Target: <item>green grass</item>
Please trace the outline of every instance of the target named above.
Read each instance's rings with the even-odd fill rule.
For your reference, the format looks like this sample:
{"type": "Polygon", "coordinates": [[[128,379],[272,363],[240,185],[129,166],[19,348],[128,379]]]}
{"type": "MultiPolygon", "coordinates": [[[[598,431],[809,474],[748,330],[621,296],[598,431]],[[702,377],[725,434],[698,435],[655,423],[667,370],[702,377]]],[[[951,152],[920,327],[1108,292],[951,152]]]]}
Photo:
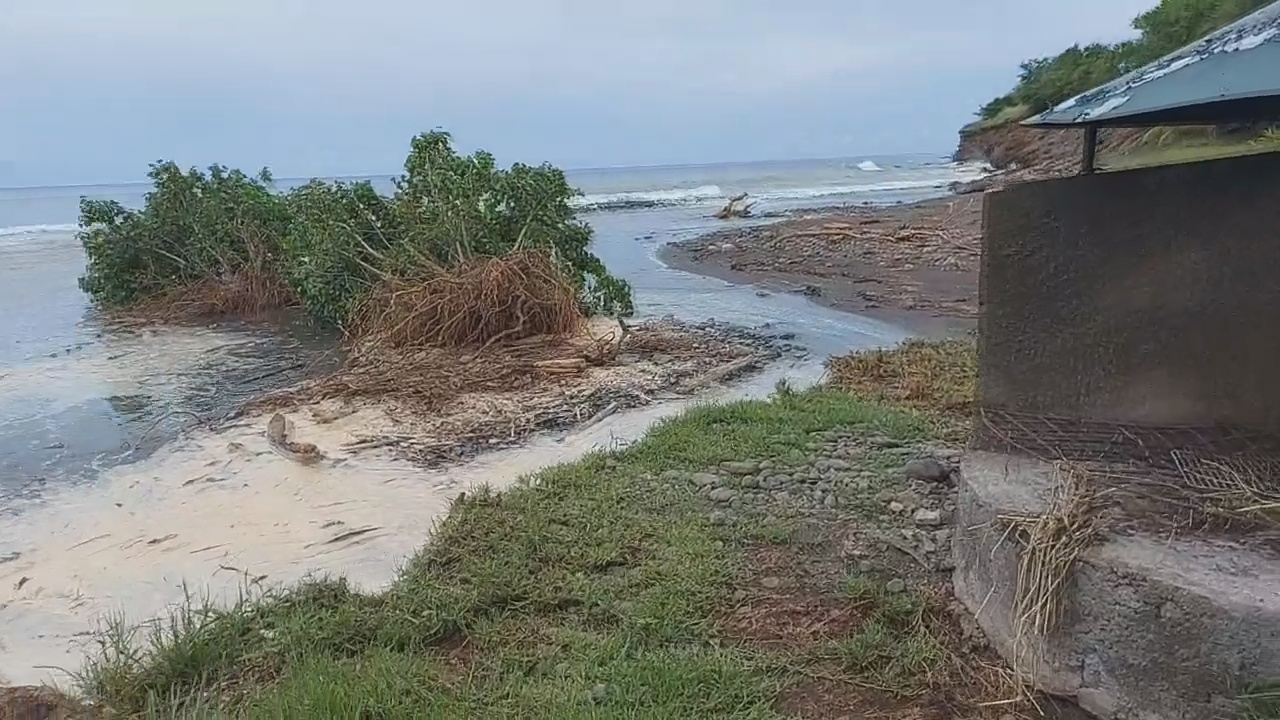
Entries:
{"type": "Polygon", "coordinates": [[[846,581],[843,594],[867,617],[865,623],[851,636],[833,642],[831,651],[847,670],[867,683],[896,696],[907,697],[923,692],[927,687],[932,676],[941,670],[948,652],[931,630],[927,615],[930,609],[924,597],[920,593],[904,591],[892,592],[878,579],[856,574],[846,581]]]}
{"type": "Polygon", "coordinates": [[[1265,683],[1261,683],[1251,688],[1239,697],[1242,707],[1239,720],[1280,720],[1280,680],[1265,683]]]}
{"type": "MultiPolygon", "coordinates": [[[[123,712],[155,717],[311,718],[316,717],[438,718],[778,717],[777,695],[789,678],[785,665],[749,649],[728,647],[717,634],[715,620],[744,561],[743,547],[764,537],[786,538],[782,529],[743,522],[714,525],[701,498],[680,471],[700,471],[729,459],[801,460],[812,452],[813,433],[849,427],[910,442],[924,437],[927,421],[828,390],[781,393],[772,400],[702,407],[660,424],[640,442],[624,450],[549,469],[502,494],[481,491],[456,504],[429,544],[407,563],[391,588],[377,595],[358,594],[339,579],[319,580],[253,597],[224,610],[192,602],[162,627],[145,634],[123,632],[123,622],[102,637],[103,652],[85,671],[86,696],[123,712]]],[[[914,680],[895,678],[928,669],[936,650],[924,642],[896,647],[890,639],[919,620],[910,595],[872,595],[854,599],[875,606],[873,623],[832,649],[848,666],[909,692],[914,680]]]]}
{"type": "Polygon", "coordinates": [[[970,123],[962,128],[962,133],[968,133],[1020,122],[1033,114],[1028,106],[1024,104],[1007,106],[991,118],[983,118],[970,123]]]}

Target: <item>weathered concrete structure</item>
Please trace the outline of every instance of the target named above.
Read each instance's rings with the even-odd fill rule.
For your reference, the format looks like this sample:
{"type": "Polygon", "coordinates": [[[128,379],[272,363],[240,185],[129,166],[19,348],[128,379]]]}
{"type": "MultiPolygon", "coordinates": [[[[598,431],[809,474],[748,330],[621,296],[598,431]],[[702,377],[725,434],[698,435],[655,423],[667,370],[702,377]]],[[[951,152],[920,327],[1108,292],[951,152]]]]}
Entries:
{"type": "Polygon", "coordinates": [[[1201,720],[1230,716],[1235,697],[1247,682],[1280,678],[1280,556],[1219,538],[1112,536],[1087,552],[1075,569],[1063,626],[1043,642],[1036,662],[1015,656],[1013,612],[1019,553],[997,516],[1043,514],[1056,482],[1050,465],[1035,456],[1148,461],[1188,444],[1209,453],[1280,453],[1280,153],[1068,178],[1015,186],[986,196],[981,288],[978,404],[985,412],[962,470],[954,587],[998,650],[1050,692],[1070,696],[1100,718],[1130,720],[1201,720]]]}
{"type": "Polygon", "coordinates": [[[1038,644],[1039,657],[1019,656],[1015,640],[1014,601],[1020,550],[997,518],[1002,515],[1039,515],[1046,510],[1056,481],[1050,466],[1041,460],[973,451],[962,464],[954,581],[956,595],[974,614],[994,648],[1015,667],[1033,672],[1035,684],[1045,691],[1074,699],[1084,709],[1106,720],[1234,720],[1237,696],[1247,682],[1280,676],[1280,559],[1219,540],[1135,535],[1111,537],[1089,550],[1073,568],[1066,615],[1061,628],[1038,644]]]}
{"type": "Polygon", "coordinates": [[[981,404],[1025,412],[1162,425],[1217,423],[1259,428],[1280,428],[1280,212],[1280,153],[1264,154],[1023,184],[986,196],[981,284],[981,404]]]}

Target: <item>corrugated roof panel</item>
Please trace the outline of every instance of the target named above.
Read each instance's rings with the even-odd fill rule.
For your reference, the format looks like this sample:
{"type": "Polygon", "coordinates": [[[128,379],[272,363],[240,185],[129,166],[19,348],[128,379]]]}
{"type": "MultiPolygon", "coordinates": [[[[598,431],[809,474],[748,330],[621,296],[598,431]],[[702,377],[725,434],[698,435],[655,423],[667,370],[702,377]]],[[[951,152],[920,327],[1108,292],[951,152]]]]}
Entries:
{"type": "Polygon", "coordinates": [[[1280,2],[1276,2],[1161,59],[1095,89],[1086,92],[1028,120],[1024,124],[1042,126],[1082,125],[1127,126],[1268,120],[1280,118],[1280,2]]]}

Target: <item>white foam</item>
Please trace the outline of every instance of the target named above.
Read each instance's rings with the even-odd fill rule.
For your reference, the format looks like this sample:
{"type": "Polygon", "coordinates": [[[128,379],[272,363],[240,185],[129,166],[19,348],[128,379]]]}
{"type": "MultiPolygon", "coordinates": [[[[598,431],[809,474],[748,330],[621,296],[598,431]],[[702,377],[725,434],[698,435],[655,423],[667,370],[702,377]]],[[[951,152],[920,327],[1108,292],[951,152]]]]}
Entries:
{"type": "Polygon", "coordinates": [[[879,172],[884,170],[871,160],[865,160],[857,164],[858,169],[867,172],[879,172]]]}
{"type": "MultiPolygon", "coordinates": [[[[481,481],[500,491],[544,466],[576,460],[587,453],[639,438],[657,421],[688,408],[694,401],[683,401],[618,414],[582,432],[558,438],[545,437],[521,449],[499,451],[450,469],[429,472],[377,451],[349,458],[340,464],[303,467],[269,451],[262,418],[219,433],[203,433],[165,449],[145,461],[113,469],[92,486],[66,489],[0,527],[0,550],[20,552],[18,559],[0,564],[0,685],[66,681],[48,668],[79,669],[86,652],[87,633],[106,616],[121,613],[133,622],[145,622],[183,600],[186,592],[216,601],[232,599],[247,577],[263,577],[266,586],[294,582],[311,574],[342,574],[367,591],[388,585],[401,563],[418,548],[457,495],[481,481]],[[343,539],[343,533],[375,528],[343,539]]],[[[342,457],[341,445],[354,433],[390,421],[375,410],[369,410],[320,426],[301,413],[292,414],[299,440],[316,443],[330,457],[342,457]]],[[[789,376],[803,387],[821,375],[821,365],[799,368],[775,367],[745,386],[719,390],[702,401],[765,395],[780,378],[789,376]]]]}
{"type": "Polygon", "coordinates": [[[680,204],[709,200],[720,200],[724,198],[724,194],[720,187],[715,185],[704,185],[700,187],[614,193],[590,194],[573,199],[573,205],[583,208],[605,208],[613,206],[680,204]]]}
{"type": "Polygon", "coordinates": [[[74,235],[78,228],[76,224],[37,224],[0,227],[0,248],[20,246],[41,242],[51,239],[67,239],[74,235]]]}

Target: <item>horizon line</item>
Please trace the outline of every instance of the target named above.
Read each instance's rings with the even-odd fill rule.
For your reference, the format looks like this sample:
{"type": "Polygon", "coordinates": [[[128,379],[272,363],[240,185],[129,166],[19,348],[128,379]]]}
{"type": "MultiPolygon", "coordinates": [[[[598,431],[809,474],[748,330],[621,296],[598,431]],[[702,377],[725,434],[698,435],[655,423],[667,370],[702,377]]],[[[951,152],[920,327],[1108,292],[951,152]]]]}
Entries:
{"type": "MultiPolygon", "coordinates": [[[[950,155],[946,153],[924,152],[906,152],[904,153],[865,154],[777,159],[766,159],[687,163],[662,163],[631,165],[613,165],[561,168],[564,173],[628,170],[691,168],[773,164],[797,162],[813,162],[879,158],[923,156],[944,158],[950,155]]],[[[73,188],[142,185],[151,185],[152,181],[145,179],[135,179],[103,182],[83,182],[25,185],[0,185],[0,190],[29,190],[47,188],[73,188]]],[[[354,178],[395,177],[401,174],[402,170],[386,173],[348,173],[333,175],[282,175],[275,180],[310,180],[314,179],[341,180],[354,178]]]]}

